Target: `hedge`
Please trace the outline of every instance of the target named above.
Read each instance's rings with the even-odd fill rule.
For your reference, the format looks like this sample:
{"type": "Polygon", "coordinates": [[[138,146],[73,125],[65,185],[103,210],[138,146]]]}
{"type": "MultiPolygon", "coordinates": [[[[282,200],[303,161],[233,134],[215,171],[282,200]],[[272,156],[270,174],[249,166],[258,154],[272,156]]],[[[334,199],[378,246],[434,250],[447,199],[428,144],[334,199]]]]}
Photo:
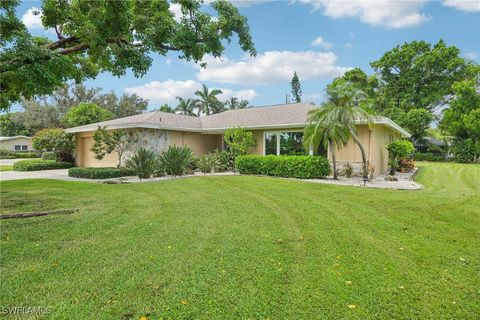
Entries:
{"type": "Polygon", "coordinates": [[[57,156],[56,152],[52,151],[44,151],[41,156],[42,160],[57,160],[57,156]]]}
{"type": "Polygon", "coordinates": [[[415,153],[414,156],[414,160],[417,161],[424,161],[439,162],[443,162],[447,160],[444,157],[430,153],[415,153]]]}
{"type": "Polygon", "coordinates": [[[5,150],[1,150],[0,153],[0,159],[7,159],[26,158],[38,158],[38,154],[35,152],[18,152],[5,150]]]}
{"type": "Polygon", "coordinates": [[[73,166],[73,164],[69,162],[59,162],[48,160],[22,160],[14,163],[13,168],[14,171],[33,171],[40,170],[61,169],[65,169],[69,168],[73,166]]]}
{"type": "Polygon", "coordinates": [[[76,167],[74,168],[70,168],[68,172],[68,176],[72,177],[90,179],[105,179],[136,175],[135,170],[127,168],[114,168],[110,167],[94,168],[76,167]]]}
{"type": "Polygon", "coordinates": [[[242,174],[256,174],[283,177],[307,179],[318,178],[324,178],[331,173],[330,162],[325,157],[317,156],[276,156],[272,155],[266,156],[248,155],[246,156],[238,156],[235,161],[236,169],[242,174]]]}

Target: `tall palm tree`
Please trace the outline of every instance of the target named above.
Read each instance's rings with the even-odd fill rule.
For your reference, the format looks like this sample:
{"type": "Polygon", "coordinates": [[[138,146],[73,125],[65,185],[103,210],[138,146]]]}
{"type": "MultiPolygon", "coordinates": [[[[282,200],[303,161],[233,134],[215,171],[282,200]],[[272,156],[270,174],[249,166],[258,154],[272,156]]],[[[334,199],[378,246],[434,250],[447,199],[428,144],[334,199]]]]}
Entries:
{"type": "MultiPolygon", "coordinates": [[[[337,85],[328,87],[327,91],[328,103],[324,112],[329,116],[325,116],[329,120],[323,120],[323,116],[319,119],[323,121],[331,121],[336,123],[347,131],[359,148],[362,156],[363,168],[363,176],[364,180],[368,180],[368,167],[365,149],[357,134],[357,123],[365,123],[370,125],[371,121],[370,115],[360,105],[365,105],[366,95],[363,91],[353,86],[348,82],[337,84],[337,85]]],[[[315,117],[310,125],[315,124],[315,117]]],[[[322,133],[322,130],[318,130],[318,134],[322,133]]]]}
{"type": "Polygon", "coordinates": [[[312,148],[316,151],[321,144],[325,149],[329,148],[332,155],[333,175],[333,180],[338,180],[336,161],[336,149],[339,149],[348,143],[349,136],[349,132],[347,128],[343,126],[335,116],[335,110],[331,110],[337,107],[330,103],[325,103],[322,107],[311,110],[308,115],[307,124],[304,131],[304,137],[303,141],[306,148],[312,148]]]}
{"type": "Polygon", "coordinates": [[[238,108],[239,104],[238,98],[234,97],[230,97],[225,103],[226,107],[231,110],[236,109],[238,108]]]}
{"type": "Polygon", "coordinates": [[[185,115],[196,116],[194,109],[195,108],[197,104],[197,100],[190,98],[186,99],[186,100],[180,97],[176,97],[179,103],[175,109],[175,111],[185,115]]]}
{"type": "Polygon", "coordinates": [[[219,89],[215,89],[209,90],[205,84],[202,84],[202,89],[195,92],[195,94],[199,97],[197,106],[198,108],[198,116],[200,116],[202,111],[207,115],[218,112],[223,111],[223,104],[218,100],[217,96],[223,92],[219,89]]]}
{"type": "Polygon", "coordinates": [[[248,100],[246,100],[242,99],[238,104],[238,109],[245,109],[251,106],[250,105],[250,104],[248,100]]]}

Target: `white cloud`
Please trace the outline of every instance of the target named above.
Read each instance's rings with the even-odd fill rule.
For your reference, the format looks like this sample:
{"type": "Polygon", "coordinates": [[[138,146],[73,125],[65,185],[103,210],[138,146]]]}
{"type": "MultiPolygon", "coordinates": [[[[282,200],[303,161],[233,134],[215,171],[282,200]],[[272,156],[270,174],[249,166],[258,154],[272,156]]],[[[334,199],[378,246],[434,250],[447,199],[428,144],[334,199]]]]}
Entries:
{"type": "Polygon", "coordinates": [[[165,60],[165,63],[168,65],[172,65],[170,64],[174,61],[173,60],[169,58],[165,60]]]}
{"type": "Polygon", "coordinates": [[[254,57],[246,57],[238,61],[234,61],[224,57],[220,59],[209,56],[203,61],[207,63],[207,68],[201,68],[198,66],[197,78],[202,81],[208,81],[224,83],[243,84],[266,84],[290,81],[295,71],[297,72],[301,80],[311,80],[328,79],[339,75],[350,69],[336,65],[337,57],[334,53],[330,52],[326,53],[311,51],[300,51],[296,52],[288,51],[269,51],[254,57]]]}
{"type": "MultiPolygon", "coordinates": [[[[176,97],[188,98],[192,98],[196,97],[194,93],[202,87],[201,83],[193,80],[179,81],[170,79],[165,81],[152,81],[136,87],[125,88],[125,93],[133,94],[134,93],[145,99],[158,104],[168,103],[169,104],[176,105],[177,102],[176,97]]],[[[252,89],[236,91],[231,89],[219,88],[223,93],[219,95],[219,100],[224,101],[233,96],[237,97],[240,99],[253,100],[258,94],[252,89]]]]}
{"type": "Polygon", "coordinates": [[[322,10],[325,15],[334,18],[356,18],[365,23],[375,26],[384,26],[395,29],[399,28],[416,26],[430,19],[429,17],[422,13],[421,8],[428,0],[411,0],[407,1],[379,0],[351,0],[347,1],[339,0],[297,0],[298,2],[309,5],[315,10],[313,11],[322,10]]]}
{"type": "Polygon", "coordinates": [[[44,29],[41,19],[42,14],[40,9],[36,8],[37,7],[33,7],[29,9],[28,9],[26,13],[22,16],[22,21],[28,29],[44,29]],[[39,14],[35,14],[33,13],[38,13],[39,11],[39,14]]]}
{"type": "Polygon", "coordinates": [[[329,49],[334,45],[331,43],[326,41],[320,36],[318,37],[312,41],[311,45],[320,47],[324,49],[329,49]]]}
{"type": "Polygon", "coordinates": [[[176,96],[188,98],[193,96],[195,91],[201,89],[201,84],[193,80],[179,81],[170,79],[162,82],[158,81],[152,81],[140,86],[125,88],[124,92],[131,94],[135,93],[143,98],[156,103],[176,103],[176,96]]]}
{"type": "Polygon", "coordinates": [[[351,42],[347,42],[344,46],[344,48],[349,49],[347,50],[351,50],[353,48],[353,44],[351,42]]]}
{"type": "Polygon", "coordinates": [[[444,0],[443,3],[446,6],[454,8],[458,10],[466,11],[471,12],[479,12],[480,10],[480,1],[476,0],[444,0]]]}
{"type": "Polygon", "coordinates": [[[259,95],[252,89],[236,91],[229,89],[219,89],[223,91],[222,92],[218,97],[220,101],[225,101],[231,97],[236,97],[241,100],[243,99],[246,100],[250,101],[259,95]]]}
{"type": "Polygon", "coordinates": [[[174,20],[175,20],[178,22],[180,22],[181,18],[183,15],[183,14],[181,10],[181,5],[176,3],[172,3],[174,4],[170,4],[169,10],[172,12],[174,16],[174,20]]]}

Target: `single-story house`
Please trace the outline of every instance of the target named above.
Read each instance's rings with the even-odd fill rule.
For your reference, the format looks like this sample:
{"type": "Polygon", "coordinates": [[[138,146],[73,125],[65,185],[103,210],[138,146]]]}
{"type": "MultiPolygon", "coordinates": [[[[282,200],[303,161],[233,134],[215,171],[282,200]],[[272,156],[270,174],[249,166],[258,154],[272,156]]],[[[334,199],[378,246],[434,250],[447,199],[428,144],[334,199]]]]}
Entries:
{"type": "Polygon", "coordinates": [[[27,136],[19,135],[18,136],[6,137],[0,137],[0,150],[15,151],[31,151],[33,150],[32,145],[32,138],[27,136]]]}
{"type": "MultiPolygon", "coordinates": [[[[137,149],[141,147],[160,152],[172,145],[187,146],[197,155],[205,154],[214,150],[225,148],[222,135],[228,128],[241,127],[252,131],[257,142],[257,147],[250,153],[262,155],[283,155],[304,152],[302,142],[303,132],[306,122],[308,112],[317,106],[307,103],[295,103],[243,109],[230,110],[211,115],[198,117],[157,111],[66,129],[67,132],[75,133],[76,141],[75,157],[77,166],[95,167],[116,166],[118,159],[117,154],[110,154],[100,161],[95,158],[94,153],[90,150],[94,142],[93,137],[95,130],[100,126],[110,130],[129,128],[132,134],[130,153],[125,155],[126,159],[137,149]]],[[[410,134],[388,118],[375,116],[370,126],[364,123],[358,123],[358,134],[365,148],[369,163],[373,170],[373,177],[387,172],[388,160],[388,152],[385,148],[389,142],[402,137],[410,137],[410,134]]],[[[351,138],[347,145],[336,152],[337,160],[341,163],[349,162],[355,168],[360,168],[362,159],[358,148],[351,138]]],[[[320,154],[330,157],[330,151],[321,149],[315,154],[320,154]]]]}

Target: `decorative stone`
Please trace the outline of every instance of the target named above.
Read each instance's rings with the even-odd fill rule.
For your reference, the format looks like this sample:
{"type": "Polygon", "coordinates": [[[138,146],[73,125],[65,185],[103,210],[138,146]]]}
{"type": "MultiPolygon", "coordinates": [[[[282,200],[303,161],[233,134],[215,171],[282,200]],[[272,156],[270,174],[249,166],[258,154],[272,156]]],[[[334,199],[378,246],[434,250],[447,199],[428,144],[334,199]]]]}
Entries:
{"type": "Polygon", "coordinates": [[[385,178],[386,181],[398,181],[398,178],[391,175],[387,175],[385,178]]]}

